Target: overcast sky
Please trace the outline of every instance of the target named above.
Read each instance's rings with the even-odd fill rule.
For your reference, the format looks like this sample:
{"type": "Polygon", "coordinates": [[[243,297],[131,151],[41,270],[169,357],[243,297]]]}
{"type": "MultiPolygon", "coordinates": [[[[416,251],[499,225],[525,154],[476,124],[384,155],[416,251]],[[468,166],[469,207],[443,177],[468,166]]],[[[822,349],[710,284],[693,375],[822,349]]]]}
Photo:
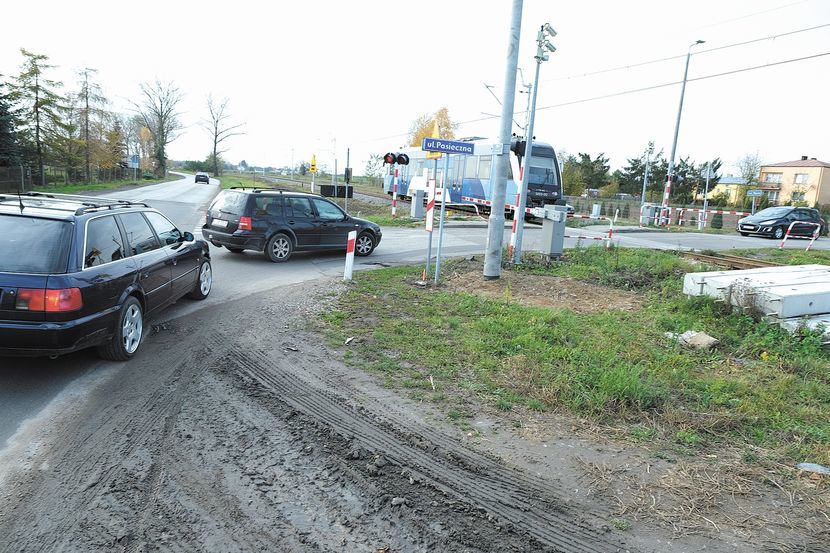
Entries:
{"type": "MultiPolygon", "coordinates": [[[[306,0],[301,2],[69,1],[36,2],[7,2],[0,44],[0,74],[15,74],[21,61],[19,47],[48,55],[59,68],[54,75],[74,88],[77,68],[96,67],[98,81],[119,110],[127,111],[141,81],[173,81],[186,94],[180,110],[185,129],[168,150],[172,159],[204,159],[210,148],[210,136],[197,124],[206,114],[206,96],[228,97],[234,122],[245,123],[246,135],[232,139],[225,158],[234,163],[282,166],[308,159],[316,152],[319,164],[332,164],[334,143],[341,171],[347,147],[351,147],[351,165],[361,174],[369,153],[383,153],[403,145],[413,119],[446,105],[462,136],[497,137],[499,119],[463,123],[500,113],[500,106],[483,84],[494,85],[494,93],[502,98],[511,4],[509,0],[422,0],[417,2],[306,0]]],[[[830,24],[830,0],[579,1],[525,0],[519,61],[527,81],[533,80],[536,31],[547,21],[557,30],[556,51],[541,67],[537,113],[535,136],[563,151],[608,154],[615,169],[642,154],[649,140],[669,152],[680,93],[679,84],[597,100],[591,98],[681,81],[687,47],[698,38],[706,41],[691,58],[690,79],[830,52],[830,26],[709,52],[704,50],[830,24]],[[592,75],[584,74],[674,56],[671,60],[592,75]]],[[[827,107],[830,55],[688,83],[677,154],[700,161],[720,155],[726,173],[740,156],[758,153],[765,162],[789,161],[807,155],[830,162],[830,111],[827,107]]],[[[516,118],[522,125],[528,96],[517,93],[516,118]]]]}

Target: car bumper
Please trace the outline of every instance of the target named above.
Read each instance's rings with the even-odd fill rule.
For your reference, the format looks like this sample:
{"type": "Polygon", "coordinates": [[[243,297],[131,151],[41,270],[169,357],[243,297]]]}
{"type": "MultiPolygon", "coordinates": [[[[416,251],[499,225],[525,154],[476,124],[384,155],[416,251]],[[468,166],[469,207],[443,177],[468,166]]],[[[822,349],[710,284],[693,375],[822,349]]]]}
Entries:
{"type": "Polygon", "coordinates": [[[60,355],[104,343],[110,336],[115,324],[114,318],[119,311],[114,310],[76,320],[63,322],[37,322],[0,320],[0,356],[23,356],[30,357],[60,355]]]}
{"type": "Polygon", "coordinates": [[[773,236],[775,231],[775,226],[761,226],[754,224],[739,224],[736,230],[740,233],[745,233],[757,235],[768,236],[773,236]]]}
{"type": "Polygon", "coordinates": [[[248,233],[244,234],[223,232],[204,225],[202,228],[202,234],[205,240],[215,245],[219,245],[227,247],[257,250],[262,251],[265,247],[265,236],[261,235],[248,233]]]}

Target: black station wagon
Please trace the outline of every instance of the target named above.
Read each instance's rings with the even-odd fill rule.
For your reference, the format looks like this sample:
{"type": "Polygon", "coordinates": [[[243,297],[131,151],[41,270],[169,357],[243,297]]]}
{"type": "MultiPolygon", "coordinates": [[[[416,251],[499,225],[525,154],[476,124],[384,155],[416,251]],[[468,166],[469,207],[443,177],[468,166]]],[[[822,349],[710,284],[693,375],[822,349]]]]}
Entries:
{"type": "Polygon", "coordinates": [[[208,245],[188,232],[181,233],[164,215],[144,204],[102,198],[54,194],[27,193],[23,194],[0,194],[0,355],[55,356],[96,345],[102,358],[125,361],[135,354],[144,336],[144,319],[186,295],[197,300],[206,298],[211,290],[212,274],[208,245]]]}
{"type": "Polygon", "coordinates": [[[221,192],[208,209],[206,223],[202,228],[203,237],[217,247],[223,246],[236,254],[248,250],[263,252],[273,262],[286,262],[294,251],[345,249],[349,231],[356,231],[355,254],[361,256],[370,255],[382,238],[381,228],[377,224],[348,215],[338,206],[320,195],[277,189],[251,188],[231,188],[221,192]]]}

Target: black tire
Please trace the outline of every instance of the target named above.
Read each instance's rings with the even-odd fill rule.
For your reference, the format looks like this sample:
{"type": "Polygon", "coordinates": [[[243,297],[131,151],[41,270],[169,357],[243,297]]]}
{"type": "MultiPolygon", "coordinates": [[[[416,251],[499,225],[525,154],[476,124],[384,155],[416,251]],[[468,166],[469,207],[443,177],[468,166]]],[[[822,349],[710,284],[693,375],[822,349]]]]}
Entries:
{"type": "Polygon", "coordinates": [[[355,256],[367,256],[371,254],[376,246],[375,236],[369,231],[363,231],[357,238],[355,242],[355,256]]]}
{"type": "Polygon", "coordinates": [[[740,232],[741,236],[747,237],[751,233],[744,232],[740,232]]]}
{"type": "Polygon", "coordinates": [[[205,259],[202,262],[199,268],[197,279],[193,290],[188,293],[188,298],[196,300],[203,300],[207,298],[212,288],[212,267],[209,260],[205,259]]]}
{"type": "Polygon", "coordinates": [[[781,239],[785,236],[785,232],[784,228],[779,226],[774,229],[773,239],[781,239]]]}
{"type": "Polygon", "coordinates": [[[244,251],[244,249],[242,248],[230,247],[226,248],[231,252],[237,254],[243,253],[244,251]]]}
{"type": "Polygon", "coordinates": [[[265,253],[269,260],[275,263],[284,262],[291,258],[294,248],[293,240],[287,235],[283,233],[277,233],[271,237],[268,241],[265,249],[265,253]]]}
{"type": "Polygon", "coordinates": [[[133,296],[129,296],[125,301],[120,310],[114,335],[109,342],[98,347],[98,355],[104,359],[114,361],[127,361],[133,357],[140,345],[143,334],[143,310],[140,302],[133,296]]]}

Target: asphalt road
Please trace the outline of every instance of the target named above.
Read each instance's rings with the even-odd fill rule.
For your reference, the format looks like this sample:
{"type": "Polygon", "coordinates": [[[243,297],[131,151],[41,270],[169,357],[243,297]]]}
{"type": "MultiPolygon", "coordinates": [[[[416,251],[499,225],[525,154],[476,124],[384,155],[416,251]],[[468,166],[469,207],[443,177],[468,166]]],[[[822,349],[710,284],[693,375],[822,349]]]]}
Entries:
{"type": "MultiPolygon", "coordinates": [[[[42,412],[51,402],[79,396],[71,384],[101,375],[129,370],[129,364],[114,364],[99,360],[93,351],[83,351],[54,360],[0,358],[0,451],[7,440],[10,447],[24,438],[14,436],[24,422],[42,412]]],[[[163,328],[164,321],[178,318],[196,311],[277,287],[342,274],[344,262],[342,253],[297,253],[289,263],[272,264],[260,253],[233,254],[225,249],[211,247],[214,276],[214,287],[209,298],[204,302],[181,301],[161,314],[159,320],[149,322],[157,328],[163,328]]],[[[183,230],[189,230],[199,238],[205,209],[219,189],[219,182],[213,179],[209,185],[194,183],[191,175],[179,180],[106,195],[111,197],[143,201],[163,212],[183,230]]],[[[761,238],[681,232],[637,231],[615,233],[614,242],[622,246],[664,249],[701,249],[726,250],[735,248],[774,247],[777,242],[761,238]]],[[[425,262],[427,235],[421,228],[386,228],[380,245],[369,258],[356,258],[355,269],[360,270],[386,265],[425,262]]],[[[472,223],[446,225],[442,252],[447,256],[482,254],[486,243],[486,219],[472,223]]],[[[566,239],[566,247],[602,243],[589,239],[604,235],[602,226],[568,230],[568,234],[586,236],[586,240],[566,239]]],[[[524,233],[524,248],[530,251],[539,247],[542,228],[531,224],[524,233]]],[[[823,238],[815,242],[814,249],[830,249],[830,240],[823,238]]],[[[805,240],[793,240],[787,247],[805,247],[805,240]]],[[[509,242],[509,228],[505,227],[505,243],[509,242]]],[[[438,242],[437,232],[433,241],[434,252],[438,242]]]]}

